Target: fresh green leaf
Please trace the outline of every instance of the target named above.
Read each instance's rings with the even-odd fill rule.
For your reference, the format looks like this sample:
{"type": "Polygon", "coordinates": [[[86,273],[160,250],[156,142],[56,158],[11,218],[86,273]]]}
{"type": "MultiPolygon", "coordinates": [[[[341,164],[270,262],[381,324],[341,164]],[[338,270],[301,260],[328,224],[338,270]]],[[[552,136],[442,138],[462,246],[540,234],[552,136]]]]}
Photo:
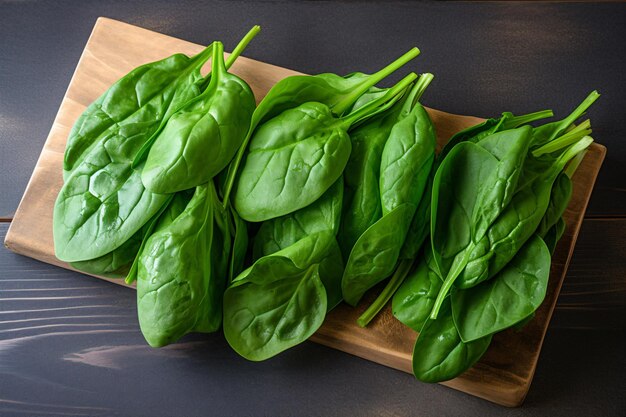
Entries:
{"type": "Polygon", "coordinates": [[[551,258],[549,250],[541,238],[535,235],[522,247],[508,264],[496,275],[488,281],[469,289],[453,290],[451,294],[452,313],[455,324],[463,341],[469,342],[503,330],[514,325],[530,315],[540,306],[545,297],[549,278],[551,258]]]}

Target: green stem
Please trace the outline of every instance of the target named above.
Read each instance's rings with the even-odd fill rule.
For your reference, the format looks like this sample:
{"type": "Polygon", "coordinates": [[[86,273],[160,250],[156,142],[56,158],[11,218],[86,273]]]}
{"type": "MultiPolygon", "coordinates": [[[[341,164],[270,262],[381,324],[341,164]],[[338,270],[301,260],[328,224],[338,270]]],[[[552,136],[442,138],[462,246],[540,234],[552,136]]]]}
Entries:
{"type": "Polygon", "coordinates": [[[235,48],[231,53],[225,63],[226,70],[232,66],[235,61],[241,54],[246,48],[252,39],[259,33],[261,29],[259,25],[254,25],[250,30],[238,44],[235,48]]]}
{"type": "MultiPolygon", "coordinates": [[[[210,82],[205,90],[202,93],[186,102],[175,111],[173,115],[190,106],[199,101],[201,102],[206,94],[213,94],[212,84],[219,82],[222,76],[226,71],[224,64],[223,53],[224,53],[223,44],[218,41],[213,43],[211,67],[211,73],[207,76],[210,82]],[[218,75],[216,76],[211,76],[211,74],[218,75]]],[[[167,121],[165,120],[161,122],[158,128],[142,146],[135,156],[131,164],[132,169],[137,168],[147,157],[151,148],[158,138],[165,127],[167,121]]]]}
{"type": "Polygon", "coordinates": [[[558,127],[549,138],[549,142],[558,136],[561,136],[564,131],[581,116],[585,113],[584,112],[601,96],[598,92],[594,90],[587,97],[571,114],[560,122],[558,127]]]}
{"type": "Polygon", "coordinates": [[[470,252],[472,251],[473,247],[469,247],[464,250],[465,252],[463,258],[459,263],[455,262],[452,269],[451,273],[449,272],[443,283],[432,308],[430,318],[434,320],[437,318],[440,309],[453,284],[458,276],[459,276],[467,264],[468,257],[470,252]]]}
{"type": "Polygon", "coordinates": [[[535,121],[551,117],[554,115],[552,110],[547,109],[540,111],[523,115],[517,116],[512,117],[505,120],[502,125],[501,130],[506,130],[516,128],[522,125],[535,121]]]}
{"type": "Polygon", "coordinates": [[[381,293],[376,299],[357,320],[358,325],[361,327],[366,327],[369,323],[380,311],[387,303],[405,279],[408,274],[413,263],[413,260],[407,260],[409,259],[401,261],[393,275],[381,293]]]}
{"type": "Polygon", "coordinates": [[[419,55],[419,49],[414,47],[406,53],[384,68],[366,78],[364,82],[358,86],[341,100],[332,107],[333,112],[338,115],[343,114],[348,109],[349,109],[356,100],[371,87],[375,85],[395,71],[419,55]]]}
{"type": "Polygon", "coordinates": [[[593,143],[593,138],[589,136],[584,136],[577,141],[568,148],[557,160],[555,164],[556,170],[558,172],[562,171],[569,162],[580,155],[583,152],[593,143]]]}
{"type": "Polygon", "coordinates": [[[548,142],[542,146],[532,151],[532,156],[538,157],[544,154],[551,153],[557,151],[573,144],[577,142],[582,138],[586,136],[591,133],[591,129],[585,129],[586,123],[581,124],[567,133],[555,139],[548,142]]]}
{"type": "Polygon", "coordinates": [[[578,168],[580,164],[584,158],[587,152],[587,150],[585,149],[577,154],[570,162],[567,166],[567,167],[564,171],[565,174],[571,179],[578,168]]]}
{"type": "Polygon", "coordinates": [[[416,102],[420,101],[423,94],[434,78],[434,75],[430,73],[422,73],[419,77],[412,92],[413,96],[409,98],[412,103],[412,108],[416,102]]]}
{"type": "Polygon", "coordinates": [[[385,110],[396,102],[399,97],[418,76],[414,73],[410,73],[399,82],[387,91],[384,96],[380,97],[361,107],[355,111],[340,119],[346,126],[346,130],[354,124],[385,110]]]}
{"type": "Polygon", "coordinates": [[[418,79],[413,86],[408,94],[406,99],[403,104],[400,113],[402,117],[406,117],[412,110],[420,99],[426,89],[431,82],[434,78],[434,75],[429,73],[425,73],[420,75],[418,79]]]}
{"type": "MultiPolygon", "coordinates": [[[[217,41],[213,50],[211,68],[212,66],[211,73],[214,75],[218,75],[218,77],[212,76],[209,85],[210,86],[215,83],[219,82],[220,78],[227,70],[224,60],[224,47],[222,42],[217,41]]],[[[212,90],[209,88],[207,88],[206,92],[212,90]]]]}

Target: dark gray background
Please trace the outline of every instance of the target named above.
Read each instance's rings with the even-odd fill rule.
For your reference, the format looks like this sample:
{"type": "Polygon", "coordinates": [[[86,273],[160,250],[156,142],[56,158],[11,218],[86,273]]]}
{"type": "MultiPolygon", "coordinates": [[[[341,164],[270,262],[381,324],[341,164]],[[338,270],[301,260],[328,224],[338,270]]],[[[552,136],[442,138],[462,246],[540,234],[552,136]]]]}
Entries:
{"type": "MultiPolygon", "coordinates": [[[[138,330],[133,291],[29,260],[0,249],[0,415],[257,415],[280,416],[307,415],[402,415],[626,416],[626,271],[625,267],[626,203],[623,168],[626,163],[625,128],[626,8],[625,4],[364,2],[54,1],[0,1],[0,220],[11,221],[77,62],[98,15],[110,17],[198,43],[221,39],[229,50],[254,23],[264,29],[246,51],[246,56],[308,73],[375,71],[415,44],[423,51],[409,68],[437,75],[423,99],[425,105],[450,112],[487,117],[506,111],[520,113],[549,108],[563,116],[595,88],[603,95],[590,111],[596,140],[608,147],[608,155],[597,184],[527,401],[522,409],[506,409],[441,386],[418,383],[413,377],[309,342],[264,363],[247,363],[229,349],[221,334],[187,337],[182,343],[159,350],[147,348],[138,330]]],[[[9,225],[0,224],[2,240],[9,225]]]]}

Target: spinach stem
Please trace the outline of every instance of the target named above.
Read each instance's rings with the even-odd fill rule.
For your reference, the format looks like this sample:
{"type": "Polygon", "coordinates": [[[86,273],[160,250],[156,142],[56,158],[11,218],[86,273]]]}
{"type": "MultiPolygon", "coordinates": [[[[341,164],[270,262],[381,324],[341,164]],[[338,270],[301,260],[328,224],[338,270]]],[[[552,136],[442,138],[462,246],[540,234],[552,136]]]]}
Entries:
{"type": "Polygon", "coordinates": [[[259,25],[254,25],[250,30],[238,44],[228,57],[225,63],[225,66],[227,70],[232,66],[235,61],[241,54],[246,48],[252,39],[259,33],[261,29],[259,25]]]}
{"type": "MultiPolygon", "coordinates": [[[[568,148],[563,154],[559,156],[555,164],[556,171],[560,171],[564,169],[567,163],[579,156],[583,152],[593,143],[593,138],[589,136],[584,136],[577,141],[568,148]]],[[[573,169],[575,172],[576,165],[573,169]]],[[[579,164],[580,162],[576,163],[579,164]]]]}
{"type": "Polygon", "coordinates": [[[548,110],[544,110],[519,116],[515,116],[505,120],[502,125],[501,130],[506,130],[519,127],[519,126],[535,121],[551,117],[554,115],[552,110],[546,109],[548,110]]]}
{"type": "MultiPolygon", "coordinates": [[[[218,77],[211,76],[209,86],[213,84],[218,82],[221,76],[226,73],[226,69],[224,61],[224,47],[221,42],[217,41],[214,48],[212,56],[212,66],[211,73],[218,76],[218,77]]],[[[201,95],[212,89],[207,88],[201,95]]]]}
{"type": "Polygon", "coordinates": [[[467,264],[468,257],[474,246],[465,248],[462,260],[458,263],[456,258],[453,264],[453,269],[448,273],[436,298],[435,302],[431,311],[430,318],[434,320],[437,318],[440,309],[444,301],[456,279],[460,275],[467,264]]]}
{"type": "Polygon", "coordinates": [[[426,89],[431,82],[434,78],[434,75],[429,73],[425,73],[420,75],[408,94],[407,98],[402,106],[401,113],[406,116],[410,113],[420,99],[426,89]]]}
{"type": "Polygon", "coordinates": [[[410,98],[412,102],[412,106],[414,106],[416,102],[420,101],[423,94],[434,78],[434,75],[431,73],[422,73],[419,77],[416,83],[412,92],[413,96],[410,98]]]}
{"type": "Polygon", "coordinates": [[[342,114],[351,107],[357,99],[371,87],[375,85],[395,71],[419,55],[420,53],[418,48],[414,47],[386,67],[367,77],[364,82],[359,85],[336,104],[332,108],[333,112],[338,115],[342,114]]]}
{"type": "Polygon", "coordinates": [[[563,132],[581,116],[585,113],[585,111],[601,96],[598,92],[594,90],[587,97],[569,116],[562,120],[559,124],[559,128],[555,129],[548,141],[550,141],[557,137],[562,135],[563,132]]]}
{"type": "Polygon", "coordinates": [[[554,152],[578,142],[582,138],[591,133],[591,129],[587,128],[588,124],[582,122],[582,124],[559,137],[550,141],[542,146],[532,151],[532,156],[538,157],[544,154],[554,152]]]}
{"type": "Polygon", "coordinates": [[[580,164],[584,158],[587,152],[587,150],[585,149],[577,154],[569,163],[564,171],[565,174],[571,179],[578,168],[580,164]]]}
{"type": "Polygon", "coordinates": [[[387,303],[403,282],[408,274],[413,263],[413,259],[406,259],[401,261],[393,275],[385,287],[380,294],[374,301],[357,320],[357,324],[361,327],[366,327],[370,322],[380,311],[387,303]]]}
{"type": "Polygon", "coordinates": [[[385,110],[396,102],[402,94],[417,77],[416,73],[410,73],[399,82],[387,91],[384,95],[361,107],[341,119],[348,127],[380,112],[385,110]]]}

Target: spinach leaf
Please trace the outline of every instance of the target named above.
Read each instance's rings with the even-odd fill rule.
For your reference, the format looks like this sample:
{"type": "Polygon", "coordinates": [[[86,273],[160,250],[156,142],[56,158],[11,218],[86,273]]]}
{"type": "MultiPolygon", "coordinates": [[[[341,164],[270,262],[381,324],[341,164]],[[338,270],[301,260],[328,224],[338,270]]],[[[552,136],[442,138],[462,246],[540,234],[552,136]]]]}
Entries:
{"type": "Polygon", "coordinates": [[[179,109],[151,139],[147,142],[134,160],[136,166],[147,154],[147,159],[142,172],[142,181],[148,190],[157,193],[170,193],[191,188],[209,181],[228,164],[240,146],[247,132],[255,105],[254,95],[247,83],[240,78],[227,72],[223,57],[223,44],[216,42],[213,48],[212,68],[210,82],[205,91],[179,109]],[[211,158],[206,158],[207,152],[211,152],[211,158]]]}
{"type": "Polygon", "coordinates": [[[382,98],[375,101],[342,118],[335,118],[328,106],[317,102],[309,102],[284,112],[260,126],[252,138],[246,159],[241,171],[234,200],[234,206],[244,220],[258,222],[285,215],[304,207],[316,200],[337,180],[342,173],[350,155],[351,143],[347,131],[353,125],[387,108],[394,103],[416,76],[412,74],[401,81],[382,98]]]}
{"type": "MultiPolygon", "coordinates": [[[[589,146],[591,139],[580,138],[579,142],[564,150],[558,157],[553,153],[549,158],[543,157],[544,161],[537,161],[533,155],[528,156],[523,172],[523,177],[527,178],[532,177],[533,181],[527,183],[515,193],[511,202],[502,212],[489,228],[487,232],[474,246],[470,252],[466,266],[456,281],[455,285],[460,288],[469,288],[493,276],[509,262],[523,245],[535,232],[546,214],[552,194],[553,186],[555,180],[568,162],[578,154],[589,146]],[[541,172],[535,172],[539,167],[541,172]]],[[[568,203],[561,203],[563,211],[568,203]]],[[[560,212],[555,215],[557,219],[561,216],[560,212]]]]}
{"type": "Polygon", "coordinates": [[[257,361],[264,360],[300,343],[305,340],[316,331],[323,322],[327,309],[327,297],[325,288],[319,274],[320,263],[327,255],[336,242],[332,233],[326,231],[310,235],[279,251],[261,258],[236,278],[224,294],[224,333],[228,342],[234,350],[247,359],[257,361]]]}
{"type": "Polygon", "coordinates": [[[556,246],[558,242],[564,234],[566,227],[566,222],[562,216],[545,234],[543,238],[550,252],[550,255],[554,253],[556,246]]]}
{"type": "Polygon", "coordinates": [[[137,302],[140,327],[148,343],[152,346],[157,347],[172,343],[188,332],[211,332],[218,329],[221,323],[222,297],[227,277],[218,275],[214,263],[215,250],[214,209],[216,205],[217,195],[213,183],[210,182],[196,188],[193,196],[182,213],[173,219],[171,215],[167,216],[157,225],[155,231],[147,240],[138,257],[137,280],[137,302]]]}
{"type": "Polygon", "coordinates": [[[97,258],[69,263],[72,267],[84,272],[109,278],[123,278],[127,276],[143,241],[150,224],[149,222],[119,247],[112,251],[97,258]]]}
{"type": "MultiPolygon", "coordinates": [[[[339,227],[341,211],[343,188],[343,182],[341,177],[322,197],[312,204],[293,213],[264,222],[261,226],[254,240],[254,260],[273,254],[292,245],[308,236],[321,232],[328,232],[335,236],[339,227]]],[[[320,261],[319,274],[326,290],[328,311],[332,309],[342,300],[341,287],[341,281],[343,270],[343,260],[338,246],[335,241],[329,250],[328,255],[320,261]]]]}
{"type": "Polygon", "coordinates": [[[246,152],[250,141],[258,126],[288,110],[295,108],[307,102],[318,102],[327,105],[335,116],[341,116],[349,109],[354,107],[354,103],[366,92],[376,84],[417,56],[419,52],[418,48],[413,48],[386,67],[371,75],[360,73],[353,73],[343,77],[332,74],[321,74],[314,76],[293,76],[285,78],[273,86],[257,107],[253,114],[249,131],[241,147],[229,167],[224,196],[225,204],[229,204],[229,199],[246,152]]]}
{"type": "Polygon", "coordinates": [[[367,290],[391,275],[394,270],[409,226],[416,207],[412,204],[406,203],[398,207],[368,228],[364,234],[358,239],[351,252],[345,268],[342,280],[342,289],[343,297],[348,304],[355,306],[367,290]]]}
{"type": "Polygon", "coordinates": [[[430,232],[430,215],[433,177],[435,173],[436,164],[433,163],[424,192],[417,207],[409,228],[402,248],[400,254],[400,259],[415,259],[427,238],[430,232]]]}
{"type": "MultiPolygon", "coordinates": [[[[379,186],[382,217],[361,235],[350,253],[342,281],[342,289],[345,300],[350,304],[355,305],[367,290],[391,275],[396,268],[398,260],[418,204],[422,198],[433,162],[436,140],[434,128],[428,115],[422,106],[417,101],[432,79],[432,75],[424,74],[414,86],[404,102],[400,105],[400,111],[385,143],[381,157],[379,186]]],[[[398,274],[390,285],[397,286],[405,274],[398,274]]],[[[374,303],[381,308],[388,300],[381,299],[374,303]]],[[[370,319],[368,313],[360,322],[364,323],[370,319]]],[[[385,297],[392,290],[385,291],[385,297]]]]}
{"type": "Polygon", "coordinates": [[[425,110],[419,103],[415,103],[408,114],[394,125],[389,138],[386,143],[382,155],[380,173],[380,190],[382,211],[383,217],[402,204],[409,203],[417,206],[423,194],[434,158],[434,154],[436,143],[436,137],[433,124],[425,110]]]}
{"type": "Polygon", "coordinates": [[[212,54],[213,43],[202,52],[192,57],[181,54],[176,54],[161,60],[140,66],[116,82],[101,96],[89,106],[77,120],[69,134],[64,157],[64,176],[66,180],[91,152],[93,147],[102,147],[101,142],[123,143],[125,139],[132,140],[137,136],[142,136],[141,142],[146,139],[156,130],[163,119],[168,117],[181,105],[201,92],[201,84],[205,81],[199,71],[212,54]]]}
{"type": "Polygon", "coordinates": [[[425,259],[422,259],[417,266],[406,278],[393,297],[392,308],[393,315],[404,324],[416,331],[420,331],[431,313],[437,295],[441,287],[442,281],[435,271],[429,268],[428,264],[425,259]]]}
{"type": "Polygon", "coordinates": [[[444,279],[444,283],[433,308],[432,317],[436,318],[439,308],[459,274],[463,271],[476,242],[481,240],[491,224],[508,204],[513,196],[528,149],[532,130],[529,125],[492,134],[477,143],[463,142],[456,145],[440,165],[433,181],[431,219],[431,242],[437,271],[444,279]]]}
{"type": "Polygon", "coordinates": [[[542,237],[561,219],[563,214],[569,203],[572,193],[572,182],[569,176],[564,173],[560,173],[556,179],[552,187],[549,204],[542,219],[537,230],[537,234],[542,237]]]}
{"type": "Polygon", "coordinates": [[[427,319],[419,334],[413,352],[413,372],[416,378],[424,382],[434,383],[452,379],[460,375],[476,363],[485,353],[491,342],[491,335],[466,343],[462,341],[456,328],[450,312],[450,302],[447,297],[442,305],[439,317],[435,319],[427,319]]]}
{"type": "Polygon", "coordinates": [[[390,132],[398,117],[400,106],[396,106],[388,112],[380,115],[350,132],[352,150],[343,174],[345,182],[343,209],[341,227],[338,237],[343,254],[347,258],[359,237],[382,216],[379,185],[380,171],[380,165],[383,149],[390,132]]]}
{"type": "Polygon", "coordinates": [[[469,289],[458,289],[451,292],[452,315],[456,326],[463,341],[469,342],[503,330],[514,325],[530,315],[537,309],[545,298],[550,270],[551,259],[549,250],[541,238],[535,234],[517,253],[504,269],[488,281],[469,289]]]}

